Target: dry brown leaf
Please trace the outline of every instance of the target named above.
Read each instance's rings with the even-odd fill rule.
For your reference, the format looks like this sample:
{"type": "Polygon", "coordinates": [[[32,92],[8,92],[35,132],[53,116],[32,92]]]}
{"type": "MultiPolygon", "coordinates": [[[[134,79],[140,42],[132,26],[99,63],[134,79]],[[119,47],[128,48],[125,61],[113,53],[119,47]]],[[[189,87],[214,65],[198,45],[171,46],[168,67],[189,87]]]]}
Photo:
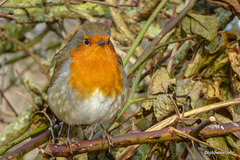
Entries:
{"type": "Polygon", "coordinates": [[[192,89],[189,94],[189,96],[191,99],[191,105],[194,109],[195,107],[196,106],[198,101],[200,97],[201,91],[202,93],[203,87],[204,87],[202,82],[199,81],[195,83],[192,89]]]}
{"type": "Polygon", "coordinates": [[[217,98],[218,100],[222,100],[222,95],[221,91],[219,87],[220,84],[216,81],[215,80],[214,84],[210,84],[206,85],[204,89],[203,88],[203,92],[204,94],[207,99],[213,99],[217,98]]]}
{"type": "Polygon", "coordinates": [[[165,95],[162,95],[158,96],[158,97],[153,107],[155,117],[156,117],[158,121],[160,121],[166,117],[167,117],[172,114],[175,110],[174,104],[172,102],[167,96],[168,95],[163,94],[165,95]]]}
{"type": "Polygon", "coordinates": [[[152,107],[154,104],[156,100],[157,99],[152,99],[144,101],[141,105],[142,109],[144,109],[144,111],[149,111],[153,108],[152,107]]]}
{"type": "Polygon", "coordinates": [[[234,50],[230,49],[226,49],[226,52],[228,55],[229,60],[231,64],[232,68],[235,73],[237,73],[237,74],[240,78],[240,64],[238,60],[237,54],[234,50]]]}
{"type": "Polygon", "coordinates": [[[238,16],[239,19],[240,17],[240,5],[238,1],[239,0],[220,0],[222,1],[216,0],[208,0],[209,2],[215,4],[224,8],[227,10],[231,11],[234,15],[238,16]]]}
{"type": "Polygon", "coordinates": [[[177,99],[176,97],[177,101],[178,101],[182,103],[183,103],[187,100],[186,99],[193,87],[196,82],[190,79],[182,79],[184,80],[179,80],[177,81],[176,90],[176,95],[177,99]]]}
{"type": "Polygon", "coordinates": [[[173,81],[175,80],[173,80],[169,82],[164,83],[164,84],[163,86],[163,82],[171,80],[170,79],[170,78],[169,74],[166,69],[166,68],[163,68],[163,67],[156,71],[157,72],[153,75],[152,80],[152,81],[149,87],[149,93],[152,94],[157,94],[161,92],[162,90],[162,93],[165,93],[166,90],[166,93],[168,89],[168,85],[175,82],[173,81]]]}

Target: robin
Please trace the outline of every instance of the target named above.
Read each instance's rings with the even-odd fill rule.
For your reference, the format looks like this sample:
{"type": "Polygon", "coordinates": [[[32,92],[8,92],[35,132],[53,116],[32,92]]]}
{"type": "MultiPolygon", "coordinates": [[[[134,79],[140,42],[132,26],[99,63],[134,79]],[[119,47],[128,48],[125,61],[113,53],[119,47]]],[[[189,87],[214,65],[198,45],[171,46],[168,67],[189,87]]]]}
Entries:
{"type": "Polygon", "coordinates": [[[70,126],[77,125],[91,125],[97,123],[106,123],[113,119],[121,110],[127,98],[128,92],[128,84],[126,75],[123,69],[121,57],[117,54],[110,39],[111,32],[109,27],[102,23],[88,23],[81,25],[76,35],[67,45],[54,56],[52,63],[54,66],[54,70],[48,91],[48,100],[50,108],[54,113],[58,119],[66,123],[70,126]]]}

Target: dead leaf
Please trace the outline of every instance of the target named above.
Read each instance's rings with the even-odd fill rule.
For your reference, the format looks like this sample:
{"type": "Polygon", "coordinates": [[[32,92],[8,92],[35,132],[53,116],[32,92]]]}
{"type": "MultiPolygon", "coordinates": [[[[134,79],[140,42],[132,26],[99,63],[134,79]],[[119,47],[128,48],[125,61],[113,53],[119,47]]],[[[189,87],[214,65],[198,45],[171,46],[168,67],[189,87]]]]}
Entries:
{"type": "Polygon", "coordinates": [[[220,85],[217,80],[216,82],[215,80],[214,84],[209,84],[205,85],[205,89],[204,87],[203,92],[206,98],[209,99],[213,99],[217,98],[218,100],[222,100],[222,95],[219,85],[220,85]]]}
{"type": "Polygon", "coordinates": [[[199,81],[195,83],[189,94],[189,96],[191,99],[191,104],[192,108],[196,108],[194,107],[196,106],[198,101],[199,101],[201,92],[202,92],[203,88],[204,87],[202,82],[199,81]]]}
{"type": "Polygon", "coordinates": [[[151,99],[149,100],[145,100],[141,105],[141,107],[147,111],[149,111],[153,108],[152,107],[154,104],[156,100],[157,99],[151,99]]]}
{"type": "Polygon", "coordinates": [[[167,117],[173,113],[174,111],[175,113],[175,109],[174,105],[170,99],[164,94],[165,95],[162,95],[158,96],[158,97],[153,107],[155,117],[156,117],[158,121],[160,121],[166,117],[167,117]]]}
{"type": "Polygon", "coordinates": [[[157,70],[155,74],[153,75],[151,85],[150,83],[149,89],[149,93],[153,94],[157,94],[161,92],[164,93],[168,91],[168,87],[171,83],[172,84],[176,83],[176,80],[174,79],[170,80],[170,78],[169,74],[166,69],[167,68],[162,67],[158,70],[157,70]]]}
{"type": "Polygon", "coordinates": [[[230,49],[226,49],[226,51],[225,51],[228,55],[229,60],[231,64],[231,66],[234,72],[237,73],[238,77],[240,77],[240,64],[237,57],[237,54],[234,50],[230,49]]]}
{"type": "Polygon", "coordinates": [[[215,4],[224,8],[229,11],[231,11],[234,15],[238,16],[239,19],[240,17],[240,5],[238,1],[239,0],[220,0],[222,1],[216,0],[208,0],[209,2],[215,4]]]}
{"type": "Polygon", "coordinates": [[[49,121],[42,111],[37,111],[37,113],[36,111],[32,117],[31,126],[31,131],[32,131],[42,126],[47,124],[48,125],[49,125],[49,121]]]}
{"type": "Polygon", "coordinates": [[[184,80],[179,80],[177,81],[176,90],[176,100],[182,103],[184,103],[186,101],[187,97],[192,89],[194,85],[196,82],[190,79],[182,79],[184,80]]]}
{"type": "Polygon", "coordinates": [[[187,16],[183,19],[182,24],[184,31],[188,33],[189,34],[196,34],[200,36],[201,36],[206,39],[212,43],[213,43],[216,36],[217,36],[218,26],[217,21],[215,16],[211,16],[192,14],[188,14],[188,16],[187,16]]]}
{"type": "Polygon", "coordinates": [[[239,95],[240,91],[240,83],[239,78],[237,74],[234,74],[231,79],[232,79],[232,86],[233,92],[235,95],[239,95]]]}

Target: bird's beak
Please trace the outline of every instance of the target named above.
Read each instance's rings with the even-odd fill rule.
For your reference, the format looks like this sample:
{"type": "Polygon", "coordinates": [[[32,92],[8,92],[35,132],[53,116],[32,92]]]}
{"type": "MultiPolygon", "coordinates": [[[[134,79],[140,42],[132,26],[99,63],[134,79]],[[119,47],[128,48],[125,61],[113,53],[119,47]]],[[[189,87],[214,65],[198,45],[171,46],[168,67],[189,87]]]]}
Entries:
{"type": "Polygon", "coordinates": [[[101,40],[97,43],[99,47],[101,45],[103,44],[106,44],[106,41],[102,40],[101,40]]]}

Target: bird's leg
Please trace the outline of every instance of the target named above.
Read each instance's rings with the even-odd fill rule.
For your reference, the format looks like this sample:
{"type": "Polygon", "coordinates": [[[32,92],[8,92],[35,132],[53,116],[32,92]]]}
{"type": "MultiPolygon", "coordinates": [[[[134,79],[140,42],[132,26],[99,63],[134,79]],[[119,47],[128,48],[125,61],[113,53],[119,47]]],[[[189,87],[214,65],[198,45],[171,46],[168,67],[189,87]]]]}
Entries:
{"type": "Polygon", "coordinates": [[[103,146],[105,143],[105,139],[107,138],[109,146],[109,154],[111,150],[111,149],[114,145],[113,140],[112,142],[112,138],[105,129],[103,125],[100,123],[101,126],[103,130],[103,146]]]}
{"type": "Polygon", "coordinates": [[[52,142],[54,145],[55,141],[55,137],[53,127],[55,126],[51,125],[50,126],[50,130],[52,138],[52,142]]]}
{"type": "Polygon", "coordinates": [[[46,110],[45,108],[42,112],[48,120],[50,124],[50,130],[52,138],[52,142],[54,145],[55,141],[54,128],[55,123],[53,123],[53,122],[46,112],[46,110]]]}
{"type": "Polygon", "coordinates": [[[73,153],[70,140],[69,139],[70,131],[71,127],[72,126],[68,125],[67,138],[65,142],[66,147],[68,144],[69,146],[70,152],[73,156],[73,153]]]}
{"type": "Polygon", "coordinates": [[[91,126],[89,127],[91,129],[91,133],[88,139],[90,140],[93,136],[94,135],[94,126],[97,124],[94,124],[94,126],[91,126]],[[91,128],[90,127],[91,127],[91,128]]]}
{"type": "Polygon", "coordinates": [[[62,124],[58,132],[58,139],[60,137],[63,129],[64,123],[62,121],[62,124]]]}

